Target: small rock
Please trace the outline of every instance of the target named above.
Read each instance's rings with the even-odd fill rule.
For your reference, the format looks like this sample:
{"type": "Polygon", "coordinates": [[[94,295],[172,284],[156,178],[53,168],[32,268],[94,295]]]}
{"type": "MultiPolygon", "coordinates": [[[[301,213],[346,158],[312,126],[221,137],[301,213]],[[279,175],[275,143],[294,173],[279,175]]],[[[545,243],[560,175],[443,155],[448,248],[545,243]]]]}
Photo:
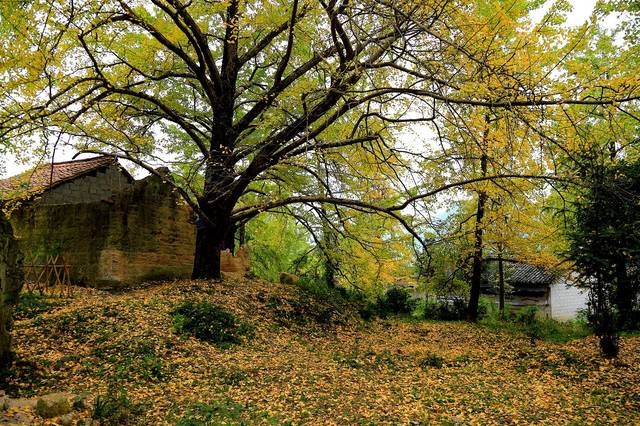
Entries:
{"type": "Polygon", "coordinates": [[[82,418],[84,419],[80,419],[76,424],[76,426],[100,426],[100,422],[97,420],[93,420],[89,418],[82,418]]]}
{"type": "Polygon", "coordinates": [[[33,416],[27,413],[23,413],[17,412],[18,413],[4,414],[0,415],[0,424],[5,425],[12,425],[21,426],[30,425],[41,424],[41,422],[36,420],[33,416]]]}
{"type": "Polygon", "coordinates": [[[0,410],[6,410],[9,406],[9,399],[6,395],[2,394],[1,396],[0,394],[0,410]]]}
{"type": "Polygon", "coordinates": [[[19,398],[15,399],[9,399],[7,400],[8,406],[8,408],[12,408],[21,409],[30,408],[35,409],[37,402],[37,400],[32,398],[31,399],[23,398],[19,398]]]}
{"type": "Polygon", "coordinates": [[[73,423],[74,418],[72,413],[69,413],[62,416],[57,419],[57,423],[58,423],[63,426],[71,426],[73,423]]]}
{"type": "Polygon", "coordinates": [[[283,284],[288,284],[293,285],[298,283],[300,279],[297,275],[292,274],[284,272],[280,272],[280,283],[283,284]]]}
{"type": "Polygon", "coordinates": [[[88,392],[82,392],[74,397],[72,402],[72,406],[74,410],[78,411],[82,411],[86,409],[87,407],[86,401],[90,395],[88,392]]]}
{"type": "Polygon", "coordinates": [[[69,413],[72,409],[70,401],[71,395],[67,393],[53,393],[42,397],[37,400],[36,409],[36,413],[43,418],[52,418],[69,413]]]}

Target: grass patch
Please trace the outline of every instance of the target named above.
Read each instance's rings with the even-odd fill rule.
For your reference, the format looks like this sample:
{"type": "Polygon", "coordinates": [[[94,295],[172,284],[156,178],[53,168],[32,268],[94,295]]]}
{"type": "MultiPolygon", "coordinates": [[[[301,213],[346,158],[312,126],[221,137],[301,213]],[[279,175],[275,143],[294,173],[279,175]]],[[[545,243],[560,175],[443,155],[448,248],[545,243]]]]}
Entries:
{"type": "Polygon", "coordinates": [[[361,351],[359,347],[355,347],[349,352],[337,352],[333,354],[333,360],[339,364],[355,369],[364,369],[381,371],[384,370],[395,370],[398,366],[397,362],[399,360],[389,350],[384,350],[379,352],[369,349],[365,351],[361,351]]]}
{"type": "Polygon", "coordinates": [[[589,336],[593,333],[586,322],[581,320],[563,321],[559,321],[551,319],[540,318],[537,313],[537,309],[531,307],[520,311],[516,313],[505,311],[503,318],[496,309],[490,309],[488,314],[478,323],[492,330],[505,330],[514,333],[521,333],[526,335],[531,338],[532,342],[536,340],[542,340],[555,343],[564,343],[589,336]]]}
{"type": "Polygon", "coordinates": [[[547,372],[556,377],[577,380],[585,379],[593,365],[591,365],[582,358],[578,357],[574,352],[563,349],[556,351],[535,352],[523,351],[518,352],[515,365],[515,370],[519,373],[525,373],[529,370],[536,370],[542,373],[547,372]]]}
{"type": "Polygon", "coordinates": [[[14,319],[18,320],[25,319],[31,319],[41,314],[49,311],[63,304],[63,303],[60,299],[45,295],[41,295],[30,293],[24,293],[20,295],[19,302],[14,311],[14,319]]]}
{"type": "Polygon", "coordinates": [[[104,324],[94,310],[89,308],[83,308],[78,310],[58,316],[54,318],[35,318],[33,324],[34,326],[42,328],[45,333],[53,337],[67,340],[72,339],[79,343],[98,343],[110,339],[113,333],[121,330],[114,324],[108,326],[104,324]]]}
{"type": "Polygon", "coordinates": [[[442,368],[445,362],[444,358],[443,358],[438,355],[434,353],[429,353],[420,363],[420,367],[424,369],[433,368],[442,368]]]}
{"type": "Polygon", "coordinates": [[[190,407],[185,415],[178,419],[175,424],[178,426],[199,426],[222,425],[242,425],[257,424],[286,425],[292,424],[289,422],[284,422],[263,412],[258,411],[247,405],[240,404],[228,398],[207,403],[196,403],[190,407]]]}
{"type": "Polygon", "coordinates": [[[254,329],[253,325],[238,320],[234,314],[214,304],[207,302],[186,301],[172,311],[174,331],[180,334],[189,334],[199,339],[216,345],[223,348],[242,343],[243,339],[252,337],[254,329]]]}
{"type": "MultiPolygon", "coordinates": [[[[116,344],[108,344],[97,347],[93,350],[94,356],[112,366],[113,370],[110,372],[114,380],[136,382],[142,381],[149,382],[157,382],[164,381],[167,377],[167,369],[155,343],[151,340],[146,338],[136,338],[134,339],[127,339],[116,344]]],[[[110,373],[100,371],[105,367],[102,362],[94,372],[98,374],[105,373],[110,373]]]]}
{"type": "Polygon", "coordinates": [[[248,379],[250,375],[255,374],[255,371],[244,370],[233,368],[220,367],[216,368],[211,377],[213,383],[218,385],[229,386],[237,386],[248,379]]]}
{"type": "Polygon", "coordinates": [[[86,308],[51,318],[35,318],[34,325],[42,328],[47,335],[66,341],[74,341],[89,349],[89,356],[80,357],[75,354],[68,354],[56,360],[52,367],[60,371],[70,365],[80,362],[82,366],[82,372],[95,377],[107,377],[112,380],[131,382],[161,382],[167,378],[168,370],[162,357],[163,341],[150,334],[131,336],[131,322],[133,318],[127,312],[112,306],[104,306],[99,311],[86,308]]]}
{"type": "Polygon", "coordinates": [[[101,425],[108,426],[114,426],[128,424],[143,413],[144,409],[143,405],[134,403],[130,400],[127,392],[124,388],[120,388],[112,385],[105,394],[97,395],[92,413],[92,419],[99,420],[101,425]]]}

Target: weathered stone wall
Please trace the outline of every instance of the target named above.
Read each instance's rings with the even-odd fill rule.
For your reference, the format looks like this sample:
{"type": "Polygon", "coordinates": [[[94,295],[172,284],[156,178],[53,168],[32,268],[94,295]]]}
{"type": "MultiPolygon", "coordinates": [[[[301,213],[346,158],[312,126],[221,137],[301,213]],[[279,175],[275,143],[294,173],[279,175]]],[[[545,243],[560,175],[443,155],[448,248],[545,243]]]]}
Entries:
{"type": "Polygon", "coordinates": [[[95,171],[54,188],[44,193],[38,202],[42,205],[54,205],[84,203],[97,201],[110,200],[116,194],[132,186],[131,180],[120,169],[118,165],[114,164],[103,169],[95,171]]]}
{"type": "Polygon", "coordinates": [[[189,277],[192,269],[195,234],[191,211],[169,185],[156,176],[151,176],[143,180],[134,182],[129,189],[111,195],[107,201],[96,201],[80,204],[50,204],[45,197],[28,207],[14,213],[11,219],[17,236],[25,254],[65,254],[70,264],[71,279],[74,283],[100,287],[115,287],[134,284],[147,280],[189,277]]]}

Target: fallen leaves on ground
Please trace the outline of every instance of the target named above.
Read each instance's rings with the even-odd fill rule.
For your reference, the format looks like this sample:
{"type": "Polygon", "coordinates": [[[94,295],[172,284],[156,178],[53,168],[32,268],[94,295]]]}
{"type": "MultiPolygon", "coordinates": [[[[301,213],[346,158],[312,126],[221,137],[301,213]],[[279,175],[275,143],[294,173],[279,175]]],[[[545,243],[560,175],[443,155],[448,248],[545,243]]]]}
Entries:
{"type": "Polygon", "coordinates": [[[19,370],[13,381],[14,390],[25,395],[58,391],[104,393],[113,382],[125,388],[130,399],[144,407],[136,422],[140,424],[177,424],[182,418],[219,419],[211,424],[261,423],[322,424],[570,424],[640,424],[640,337],[622,338],[620,358],[611,362],[598,356],[596,343],[593,337],[565,344],[538,343],[532,346],[529,337],[491,331],[479,326],[462,323],[420,322],[396,319],[361,322],[350,312],[332,312],[320,302],[307,306],[309,313],[300,309],[299,289],[290,286],[231,277],[223,282],[179,281],[116,294],[83,288],[76,297],[36,317],[16,322],[17,357],[31,367],[19,370]],[[207,300],[217,304],[256,326],[254,338],[225,350],[188,336],[173,333],[170,311],[184,300],[207,300]]]}

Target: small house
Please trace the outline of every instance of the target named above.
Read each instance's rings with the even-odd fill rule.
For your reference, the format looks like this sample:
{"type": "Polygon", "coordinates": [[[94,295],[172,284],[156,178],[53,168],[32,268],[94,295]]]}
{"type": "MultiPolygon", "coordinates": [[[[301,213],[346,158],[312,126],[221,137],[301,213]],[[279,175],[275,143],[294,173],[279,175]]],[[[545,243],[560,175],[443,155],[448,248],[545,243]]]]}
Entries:
{"type": "Polygon", "coordinates": [[[10,220],[27,260],[56,255],[64,257],[69,266],[71,283],[101,287],[116,287],[133,284],[148,280],[189,277],[192,269],[195,240],[195,228],[191,210],[176,193],[166,179],[153,175],[137,181],[112,156],[101,156],[93,158],[42,165],[19,175],[0,181],[0,198],[11,212],[10,220]]]}
{"type": "MultiPolygon", "coordinates": [[[[538,266],[525,263],[504,263],[505,303],[515,311],[531,306],[536,306],[543,317],[559,320],[567,320],[574,319],[580,311],[587,308],[588,296],[586,291],[575,286],[567,277],[538,266]]],[[[491,269],[483,281],[482,293],[492,297],[498,298],[498,288],[495,270],[491,269]]]]}

